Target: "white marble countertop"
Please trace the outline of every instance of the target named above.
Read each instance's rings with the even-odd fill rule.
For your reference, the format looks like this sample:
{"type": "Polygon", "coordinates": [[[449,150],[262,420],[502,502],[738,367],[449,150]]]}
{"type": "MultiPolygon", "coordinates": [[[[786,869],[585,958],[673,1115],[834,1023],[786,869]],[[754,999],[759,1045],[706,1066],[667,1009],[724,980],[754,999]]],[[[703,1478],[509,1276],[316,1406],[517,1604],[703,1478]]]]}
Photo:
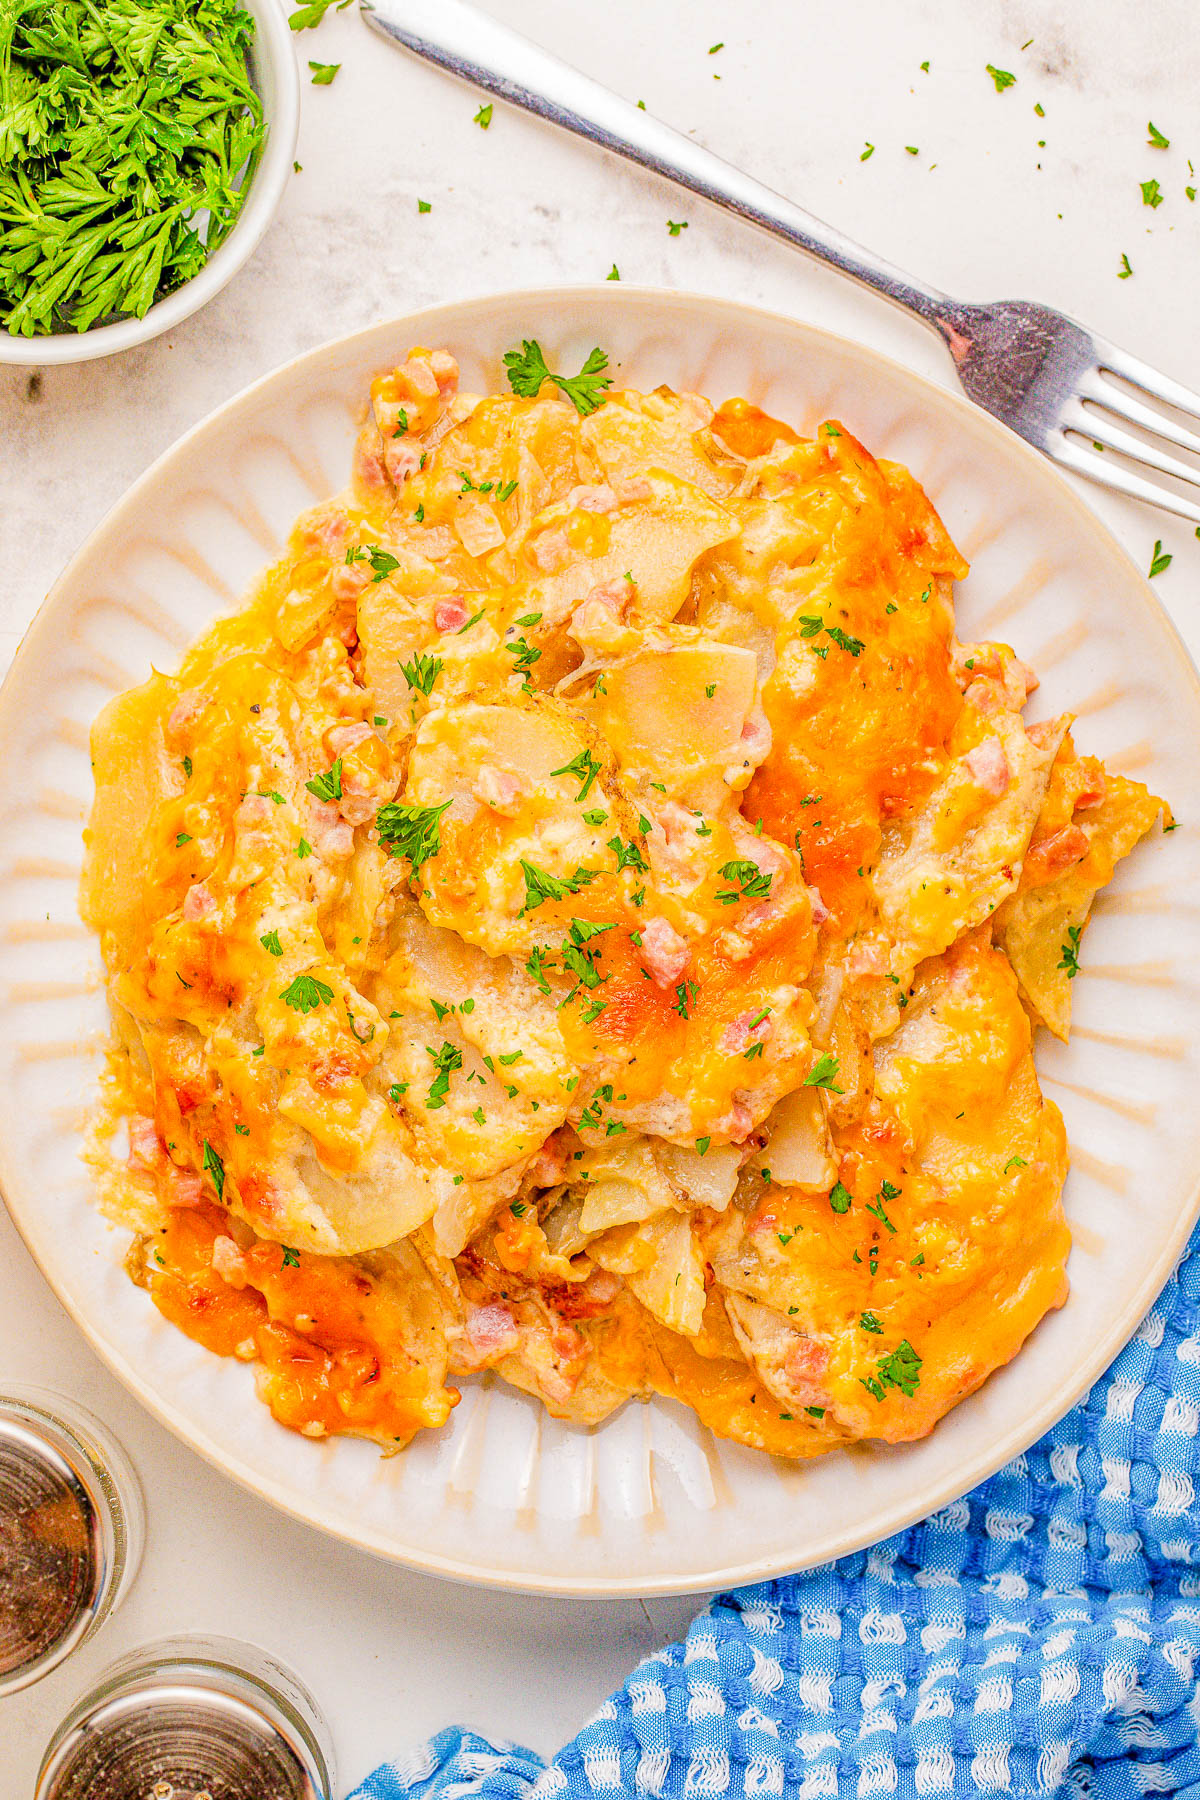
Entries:
{"type": "MultiPolygon", "coordinates": [[[[984,0],[968,7],[937,0],[841,0],[836,8],[793,7],[782,0],[610,0],[601,8],[548,0],[489,0],[490,10],[888,256],[966,298],[1033,297],[1058,305],[1199,390],[1200,203],[1188,203],[1189,157],[1200,167],[1200,36],[1192,0],[984,0]],[[1013,71],[1017,85],[997,94],[985,64],[1013,71]],[[1145,207],[1139,183],[1157,177],[1165,203],[1145,207]],[[1147,146],[1148,117],[1173,141],[1167,151],[1147,146]],[[1135,274],[1117,280],[1123,253],[1135,274]]],[[[950,386],[949,363],[932,337],[881,302],[678,192],[500,105],[481,132],[473,93],[383,44],[348,10],[296,41],[299,57],[343,64],[331,87],[305,88],[298,174],[256,259],[213,304],[170,335],[110,361],[37,371],[1,367],[0,649],[4,662],[64,562],[123,489],[184,430],[250,380],[321,340],[437,300],[508,288],[603,279],[615,260],[624,279],[732,296],[785,310],[869,343],[950,386]]],[[[537,1601],[434,1582],[367,1558],[268,1510],[212,1471],[139,1410],[81,1341],[0,1213],[0,1374],[73,1391],[110,1421],[135,1456],[151,1501],[144,1573],[121,1613],[84,1652],[28,1693],[0,1702],[3,1800],[26,1800],[44,1743],[74,1695],[116,1654],[156,1636],[196,1626],[254,1639],[290,1660],[313,1687],[333,1726],[344,1793],[378,1761],[454,1721],[553,1751],[641,1656],[680,1630],[695,1608],[686,1599],[599,1603],[537,1601]]],[[[1200,544],[1180,521],[1087,493],[1143,568],[1158,537],[1175,559],[1155,585],[1194,653],[1200,650],[1200,544]]]]}

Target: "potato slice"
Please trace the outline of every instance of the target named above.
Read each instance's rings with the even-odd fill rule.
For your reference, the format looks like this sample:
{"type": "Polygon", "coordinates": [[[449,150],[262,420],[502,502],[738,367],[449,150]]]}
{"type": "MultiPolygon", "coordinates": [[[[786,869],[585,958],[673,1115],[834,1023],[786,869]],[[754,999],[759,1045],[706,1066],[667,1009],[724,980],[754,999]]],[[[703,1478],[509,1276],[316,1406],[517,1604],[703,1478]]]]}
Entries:
{"type": "Polygon", "coordinates": [[[701,642],[646,648],[605,673],[602,691],[588,702],[589,710],[627,771],[665,782],[669,796],[698,811],[712,812],[748,781],[754,769],[742,735],[756,698],[758,660],[750,650],[726,644],[701,642]]]}

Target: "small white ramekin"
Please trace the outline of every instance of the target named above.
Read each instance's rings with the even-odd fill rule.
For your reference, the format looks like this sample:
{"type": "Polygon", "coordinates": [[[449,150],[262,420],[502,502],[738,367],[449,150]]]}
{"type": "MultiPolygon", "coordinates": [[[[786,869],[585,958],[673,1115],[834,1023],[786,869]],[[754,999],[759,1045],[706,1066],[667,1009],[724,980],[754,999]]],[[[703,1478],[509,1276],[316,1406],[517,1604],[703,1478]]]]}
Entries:
{"type": "Polygon", "coordinates": [[[251,72],[263,104],[267,137],[245,201],[231,232],[199,272],[175,291],[150,307],[143,318],[130,318],[84,331],[17,337],[0,328],[0,364],[45,366],[96,359],[139,345],[179,324],[217,294],[253,253],[276,212],[292,170],[299,122],[300,82],[286,15],[278,0],[242,0],[257,25],[251,56],[251,72]]]}

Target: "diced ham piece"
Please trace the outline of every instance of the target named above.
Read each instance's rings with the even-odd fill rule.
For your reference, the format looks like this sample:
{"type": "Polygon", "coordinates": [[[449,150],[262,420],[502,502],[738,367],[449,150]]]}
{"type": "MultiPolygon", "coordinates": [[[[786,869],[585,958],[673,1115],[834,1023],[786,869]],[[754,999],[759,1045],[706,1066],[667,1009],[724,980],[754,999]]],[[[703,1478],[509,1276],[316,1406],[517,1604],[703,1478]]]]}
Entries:
{"type": "Polygon", "coordinates": [[[209,702],[207,697],[200,689],[188,689],[180,694],[167,720],[166,727],[166,736],[173,741],[178,742],[187,738],[194,723],[209,702]]]}
{"type": "Polygon", "coordinates": [[[438,395],[439,387],[436,373],[432,366],[432,358],[411,357],[398,367],[397,376],[403,378],[413,396],[432,398],[438,395]]]}
{"type": "Polygon", "coordinates": [[[570,560],[571,547],[564,530],[560,526],[546,531],[528,543],[528,553],[535,566],[544,573],[554,573],[570,560]]]}
{"type": "Polygon", "coordinates": [[[170,1206],[183,1209],[199,1207],[203,1198],[203,1185],[201,1177],[192,1171],[184,1170],[171,1162],[167,1170],[166,1203],[170,1206]]]}
{"type": "Polygon", "coordinates": [[[388,477],[395,486],[399,486],[419,469],[422,452],[420,448],[406,437],[388,440],[383,449],[384,466],[388,477]]]}
{"type": "Polygon", "coordinates": [[[743,1098],[735,1093],[730,1110],[717,1121],[714,1128],[714,1133],[735,1143],[742,1143],[749,1136],[754,1124],[753,1114],[743,1098]]]}
{"type": "Polygon", "coordinates": [[[1080,862],[1088,853],[1090,845],[1087,833],[1077,825],[1073,824],[1060,828],[1032,844],[1025,860],[1025,870],[1028,878],[1043,881],[1058,875],[1080,862]]]}
{"type": "Polygon", "coordinates": [[[1075,800],[1075,810],[1088,810],[1102,803],[1107,796],[1108,786],[1106,772],[1096,759],[1086,758],[1084,764],[1088,777],[1087,785],[1080,791],[1075,800]]]}
{"type": "Polygon", "coordinates": [[[213,1241],[212,1254],[212,1268],[229,1285],[239,1289],[246,1287],[248,1274],[245,1259],[235,1240],[227,1236],[219,1236],[213,1241]]]}
{"type": "Polygon", "coordinates": [[[764,1016],[765,1009],[760,1007],[752,1011],[747,1011],[726,1026],[719,1041],[718,1049],[726,1054],[743,1053],[754,1042],[765,1039],[771,1029],[770,1016],[764,1016]]]}
{"type": "Polygon", "coordinates": [[[461,596],[453,595],[440,598],[434,604],[434,622],[437,630],[442,633],[459,630],[467,621],[470,616],[461,596]]]}
{"type": "Polygon", "coordinates": [[[429,358],[429,366],[436,382],[439,393],[444,396],[455,391],[459,380],[459,366],[455,358],[445,351],[435,350],[429,358]]]}
{"type": "Polygon", "coordinates": [[[867,976],[882,976],[888,972],[889,962],[886,947],[880,943],[859,941],[854,946],[847,960],[847,972],[852,979],[860,979],[867,976]]]}
{"type": "Polygon", "coordinates": [[[128,1121],[128,1132],[130,1145],[129,1164],[151,1172],[159,1165],[164,1155],[163,1149],[154,1120],[137,1114],[128,1121]]]}
{"type": "Polygon", "coordinates": [[[342,565],[333,570],[330,580],[330,590],[335,600],[340,603],[356,601],[373,577],[369,562],[364,560],[342,565]]]}
{"type": "Polygon", "coordinates": [[[613,488],[604,483],[600,485],[579,485],[572,489],[565,499],[569,507],[596,514],[606,514],[612,512],[618,504],[617,496],[613,488]]]}
{"type": "Polygon", "coordinates": [[[479,770],[472,785],[476,798],[492,810],[506,817],[515,817],[520,808],[525,795],[525,788],[517,776],[506,770],[485,763],[479,770]]]}
{"type": "Polygon", "coordinates": [[[741,732],[740,747],[746,761],[756,766],[762,762],[770,752],[772,741],[771,727],[763,714],[753,714],[746,719],[741,732]]]}
{"type": "Polygon", "coordinates": [[[467,1335],[475,1355],[482,1360],[494,1358],[517,1350],[520,1340],[513,1314],[503,1305],[494,1303],[470,1307],[466,1321],[467,1335]]]}
{"type": "Polygon", "coordinates": [[[661,988],[673,987],[679,982],[690,960],[690,948],[686,940],[663,917],[651,917],[642,928],[642,942],[641,949],[643,960],[655,984],[661,988]]]}
{"type": "Polygon", "coordinates": [[[210,891],[204,883],[195,883],[188,890],[183,903],[183,917],[185,921],[194,923],[210,917],[216,910],[216,903],[210,891]]]}
{"type": "Polygon", "coordinates": [[[340,816],[338,802],[323,802],[310,795],[308,799],[307,827],[313,850],[319,857],[329,860],[344,860],[353,853],[354,844],[353,829],[350,823],[340,816]]]}
{"type": "Polygon", "coordinates": [[[830,1398],[821,1380],[828,1366],[828,1351],[824,1346],[807,1337],[797,1334],[794,1342],[787,1351],[783,1360],[783,1371],[787,1377],[789,1389],[799,1403],[806,1405],[826,1404],[830,1398]]]}
{"type": "Polygon", "coordinates": [[[974,781],[991,797],[998,798],[1004,794],[1011,782],[1011,771],[1002,741],[994,736],[986,739],[968,753],[964,760],[966,768],[974,781]]]}
{"type": "Polygon", "coordinates": [[[807,890],[812,912],[813,923],[818,926],[826,922],[831,915],[818,889],[810,885],[807,890]]]}

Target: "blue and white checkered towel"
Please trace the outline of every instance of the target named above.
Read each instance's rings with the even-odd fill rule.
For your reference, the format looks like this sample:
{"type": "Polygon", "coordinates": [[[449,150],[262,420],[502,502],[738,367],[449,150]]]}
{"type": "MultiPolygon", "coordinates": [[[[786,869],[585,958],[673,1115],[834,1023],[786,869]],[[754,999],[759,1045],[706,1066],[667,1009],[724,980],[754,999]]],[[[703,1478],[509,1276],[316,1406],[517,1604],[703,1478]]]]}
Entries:
{"type": "Polygon", "coordinates": [[[1123,1800],[1188,1791],[1200,1800],[1200,1514],[1196,1499],[1200,1413],[1200,1230],[1175,1277],[1104,1379],[1044,1439],[969,1496],[874,1548],[818,1570],[720,1596],[694,1623],[684,1641],[648,1658],[548,1767],[527,1750],[448,1729],[407,1760],[376,1770],[351,1800],[549,1800],[641,1795],[691,1800],[787,1795],[789,1800],[1047,1795],[1064,1788],[1077,1800],[1123,1800]]]}

